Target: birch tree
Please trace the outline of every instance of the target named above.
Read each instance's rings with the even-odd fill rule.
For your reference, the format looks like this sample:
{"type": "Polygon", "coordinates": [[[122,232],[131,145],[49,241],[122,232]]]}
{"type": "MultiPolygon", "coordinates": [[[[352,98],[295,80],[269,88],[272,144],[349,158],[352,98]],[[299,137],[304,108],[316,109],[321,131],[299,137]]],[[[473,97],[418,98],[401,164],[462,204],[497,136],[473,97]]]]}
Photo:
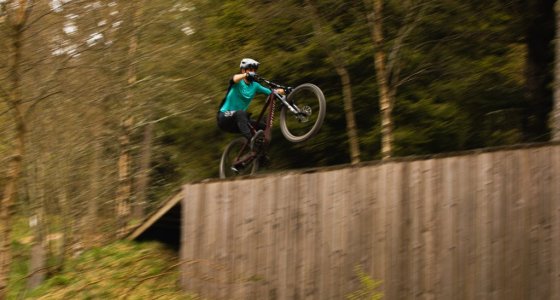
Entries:
{"type": "Polygon", "coordinates": [[[407,0],[398,5],[403,5],[405,12],[405,16],[403,22],[396,35],[392,40],[386,38],[383,27],[384,19],[384,14],[383,12],[385,1],[381,0],[364,0],[365,5],[369,8],[367,15],[368,22],[374,47],[374,57],[377,86],[378,84],[381,119],[382,148],[381,153],[382,159],[389,159],[393,154],[394,135],[393,111],[397,89],[403,82],[400,77],[401,65],[400,57],[401,53],[401,48],[406,39],[423,16],[428,3],[422,3],[422,1],[407,0]]]}

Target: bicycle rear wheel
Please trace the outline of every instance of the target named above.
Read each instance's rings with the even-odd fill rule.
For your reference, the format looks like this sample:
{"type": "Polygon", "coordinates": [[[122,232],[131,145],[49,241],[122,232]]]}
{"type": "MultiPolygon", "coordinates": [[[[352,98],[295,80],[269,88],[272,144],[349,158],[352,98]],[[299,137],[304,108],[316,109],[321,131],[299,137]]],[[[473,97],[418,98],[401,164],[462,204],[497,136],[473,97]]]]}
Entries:
{"type": "Polygon", "coordinates": [[[221,179],[254,174],[258,169],[258,159],[250,158],[251,154],[250,147],[245,138],[241,137],[235,139],[226,146],[221,158],[219,171],[221,179]],[[231,168],[237,165],[241,165],[236,167],[237,171],[236,171],[231,168]],[[238,162],[244,162],[243,164],[239,164],[238,162]]]}
{"type": "Polygon", "coordinates": [[[297,86],[288,96],[287,101],[297,109],[299,113],[294,113],[287,107],[283,105],[280,115],[280,124],[281,132],[287,140],[294,143],[305,141],[317,134],[323,123],[326,112],[326,100],[320,88],[312,84],[307,83],[297,86]]]}

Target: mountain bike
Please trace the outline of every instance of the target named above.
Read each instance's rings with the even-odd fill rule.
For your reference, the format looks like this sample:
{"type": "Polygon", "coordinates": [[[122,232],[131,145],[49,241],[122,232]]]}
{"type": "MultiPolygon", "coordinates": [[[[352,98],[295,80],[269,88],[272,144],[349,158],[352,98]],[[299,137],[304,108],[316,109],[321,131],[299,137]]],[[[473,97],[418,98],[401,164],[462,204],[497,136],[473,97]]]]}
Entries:
{"type": "Polygon", "coordinates": [[[221,157],[219,172],[221,178],[225,178],[255,174],[259,168],[260,162],[266,156],[266,151],[271,140],[271,132],[276,111],[280,109],[280,128],[283,135],[288,141],[295,143],[306,141],[318,133],[323,123],[326,112],[326,101],[323,93],[319,87],[310,83],[301,84],[294,88],[278,84],[261,77],[255,79],[266,85],[274,91],[268,97],[259,115],[254,124],[259,124],[264,121],[265,126],[264,130],[257,130],[253,125],[249,125],[253,137],[250,143],[244,136],[235,139],[227,145],[221,157]],[[286,95],[281,95],[273,90],[278,88],[284,89],[286,95]]]}

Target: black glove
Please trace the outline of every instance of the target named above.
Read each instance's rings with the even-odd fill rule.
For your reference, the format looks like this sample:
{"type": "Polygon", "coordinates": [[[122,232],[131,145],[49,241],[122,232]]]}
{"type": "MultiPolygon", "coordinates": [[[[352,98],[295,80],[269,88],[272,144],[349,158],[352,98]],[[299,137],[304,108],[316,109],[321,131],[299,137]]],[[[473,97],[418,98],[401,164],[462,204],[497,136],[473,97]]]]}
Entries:
{"type": "Polygon", "coordinates": [[[247,74],[247,78],[249,81],[253,81],[257,79],[258,78],[258,74],[255,72],[248,72],[247,74]]]}

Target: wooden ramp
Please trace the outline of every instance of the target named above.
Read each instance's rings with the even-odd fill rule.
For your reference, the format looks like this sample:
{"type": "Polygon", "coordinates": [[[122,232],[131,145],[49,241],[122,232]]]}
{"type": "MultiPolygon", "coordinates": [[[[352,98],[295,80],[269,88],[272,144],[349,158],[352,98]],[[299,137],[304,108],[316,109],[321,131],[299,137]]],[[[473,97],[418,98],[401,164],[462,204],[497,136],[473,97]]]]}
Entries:
{"type": "Polygon", "coordinates": [[[382,281],[379,291],[388,299],[560,299],[560,142],[480,150],[418,158],[410,158],[273,174],[230,180],[212,180],[187,184],[128,235],[128,239],[158,239],[180,249],[181,283],[184,289],[210,299],[296,299],[339,300],[359,292],[371,293],[363,280],[367,278],[382,281]]]}
{"type": "Polygon", "coordinates": [[[364,278],[382,281],[378,291],[384,294],[383,299],[560,299],[560,143],[510,149],[473,151],[459,155],[430,157],[425,159],[405,159],[303,172],[270,174],[242,180],[212,181],[185,185],[183,189],[183,205],[181,261],[182,284],[186,290],[196,292],[206,299],[287,299],[341,300],[361,292],[372,295],[364,278]]]}
{"type": "Polygon", "coordinates": [[[157,240],[169,245],[178,250],[180,246],[181,220],[181,208],[182,192],[178,192],[167,201],[164,202],[162,206],[150,215],[137,227],[130,231],[126,238],[129,240],[137,240],[141,241],[146,240],[157,240]]]}

